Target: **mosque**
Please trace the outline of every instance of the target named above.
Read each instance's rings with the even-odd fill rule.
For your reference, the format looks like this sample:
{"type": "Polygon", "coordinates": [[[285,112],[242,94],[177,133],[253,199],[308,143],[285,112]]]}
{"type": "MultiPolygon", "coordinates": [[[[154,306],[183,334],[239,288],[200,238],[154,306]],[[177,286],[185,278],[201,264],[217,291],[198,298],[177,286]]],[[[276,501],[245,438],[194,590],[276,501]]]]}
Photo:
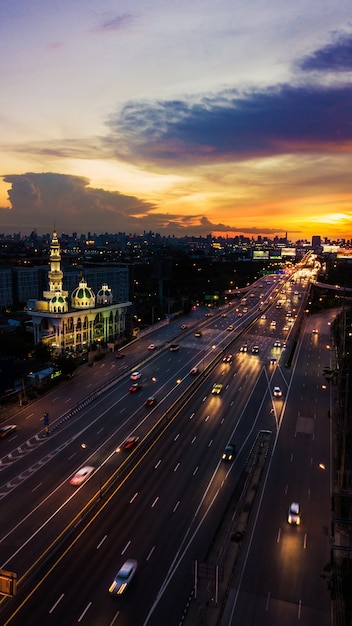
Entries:
{"type": "Polygon", "coordinates": [[[50,269],[48,273],[48,290],[43,292],[43,300],[29,300],[27,304],[27,311],[31,318],[35,344],[42,342],[49,346],[57,353],[69,352],[74,353],[86,351],[92,344],[104,342],[117,343],[125,333],[126,314],[131,302],[114,303],[113,293],[107,284],[103,284],[96,295],[83,277],[70,296],[68,291],[63,290],[63,272],[61,268],[61,252],[57,234],[54,230],[51,242],[50,253],[50,269]]]}

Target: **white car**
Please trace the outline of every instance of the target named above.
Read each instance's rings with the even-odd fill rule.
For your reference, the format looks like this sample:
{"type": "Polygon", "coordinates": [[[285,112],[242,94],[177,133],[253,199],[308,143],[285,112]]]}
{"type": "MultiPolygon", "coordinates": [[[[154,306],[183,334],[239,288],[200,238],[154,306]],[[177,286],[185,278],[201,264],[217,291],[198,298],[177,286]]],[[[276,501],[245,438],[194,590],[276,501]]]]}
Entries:
{"type": "Polygon", "coordinates": [[[282,397],[282,391],[280,387],[279,386],[275,386],[273,390],[273,396],[276,397],[282,397]]]}
{"type": "Polygon", "coordinates": [[[132,380],[136,380],[140,379],[142,374],[141,373],[141,372],[136,371],[134,372],[130,375],[130,379],[132,380]]]}
{"type": "Polygon", "coordinates": [[[155,344],[151,343],[153,344],[151,344],[148,346],[148,350],[152,351],[155,350],[156,347],[155,344]]]}
{"type": "Polygon", "coordinates": [[[79,486],[80,485],[93,473],[95,468],[91,466],[85,466],[79,470],[74,474],[70,480],[70,484],[75,486],[79,486]]]}
{"type": "Polygon", "coordinates": [[[288,523],[294,525],[299,525],[301,520],[300,517],[300,508],[299,503],[295,502],[292,502],[289,508],[288,515],[288,523]]]}
{"type": "Polygon", "coordinates": [[[130,559],[125,562],[117,573],[109,589],[109,593],[116,595],[122,595],[132,580],[136,572],[138,564],[136,560],[130,559]]]}

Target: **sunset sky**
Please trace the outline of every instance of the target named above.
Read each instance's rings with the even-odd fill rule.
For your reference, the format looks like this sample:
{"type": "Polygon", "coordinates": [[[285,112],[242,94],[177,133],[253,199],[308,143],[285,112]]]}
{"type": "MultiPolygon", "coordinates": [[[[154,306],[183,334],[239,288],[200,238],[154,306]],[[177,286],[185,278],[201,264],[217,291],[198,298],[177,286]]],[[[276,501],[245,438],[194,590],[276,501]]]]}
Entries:
{"type": "Polygon", "coordinates": [[[295,241],[315,235],[352,238],[352,0],[115,0],[0,0],[0,233],[52,232],[55,221],[58,232],[151,232],[180,235],[229,234],[285,236],[295,241]]]}

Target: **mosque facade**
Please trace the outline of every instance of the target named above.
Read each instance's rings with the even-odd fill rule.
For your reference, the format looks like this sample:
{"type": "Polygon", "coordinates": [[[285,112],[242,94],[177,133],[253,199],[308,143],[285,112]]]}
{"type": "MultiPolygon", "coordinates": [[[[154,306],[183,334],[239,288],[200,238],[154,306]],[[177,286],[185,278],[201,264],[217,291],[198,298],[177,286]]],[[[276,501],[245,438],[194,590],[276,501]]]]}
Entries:
{"type": "Polygon", "coordinates": [[[133,304],[129,301],[115,303],[112,291],[107,284],[103,284],[96,294],[88,285],[85,279],[81,278],[78,285],[71,294],[63,289],[63,272],[61,268],[61,254],[59,241],[55,230],[51,239],[50,255],[50,269],[48,273],[48,290],[43,291],[43,300],[29,300],[27,304],[27,311],[33,326],[34,340],[35,344],[42,342],[50,346],[55,353],[82,352],[90,348],[92,344],[104,342],[117,343],[125,333],[127,309],[133,304]]]}

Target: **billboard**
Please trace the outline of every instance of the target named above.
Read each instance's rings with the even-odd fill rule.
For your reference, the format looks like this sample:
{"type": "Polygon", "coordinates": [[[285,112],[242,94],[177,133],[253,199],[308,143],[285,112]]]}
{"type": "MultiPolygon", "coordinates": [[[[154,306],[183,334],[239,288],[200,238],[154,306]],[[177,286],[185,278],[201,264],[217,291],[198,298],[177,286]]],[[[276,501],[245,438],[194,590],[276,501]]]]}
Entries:
{"type": "Polygon", "coordinates": [[[352,262],[352,248],[340,248],[338,252],[337,253],[337,259],[344,259],[351,260],[352,262]]]}
{"type": "Polygon", "coordinates": [[[269,258],[269,250],[254,250],[253,253],[253,260],[268,260],[269,258]]]}

